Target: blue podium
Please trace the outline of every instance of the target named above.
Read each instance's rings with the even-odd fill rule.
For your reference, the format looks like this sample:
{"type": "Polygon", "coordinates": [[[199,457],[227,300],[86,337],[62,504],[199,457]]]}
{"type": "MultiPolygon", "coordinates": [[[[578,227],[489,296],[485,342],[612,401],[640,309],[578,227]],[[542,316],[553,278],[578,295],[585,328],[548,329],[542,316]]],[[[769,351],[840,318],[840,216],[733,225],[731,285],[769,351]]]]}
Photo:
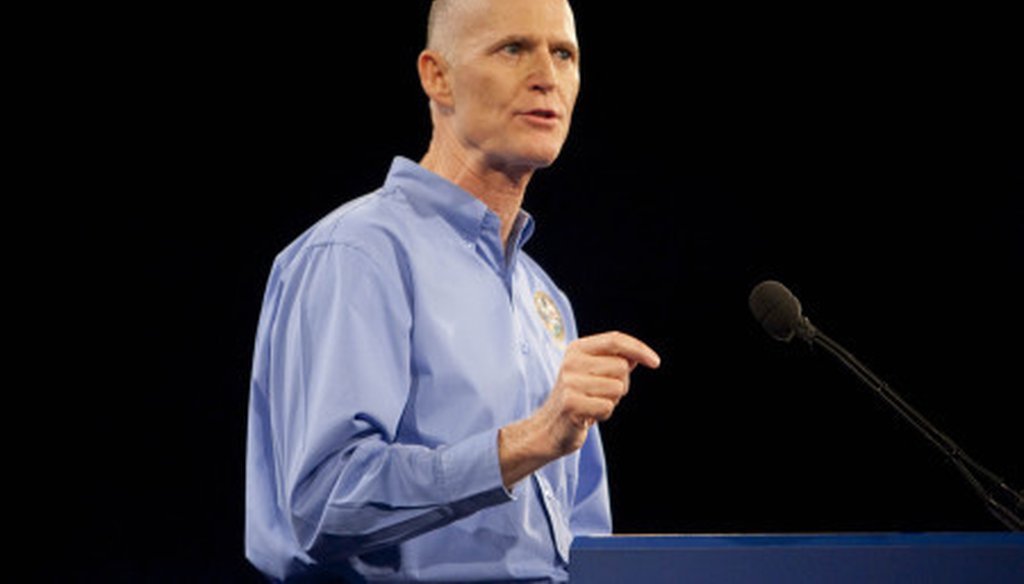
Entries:
{"type": "Polygon", "coordinates": [[[957,583],[1003,583],[1024,584],[1024,533],[889,533],[883,534],[688,535],[576,537],[571,550],[570,578],[571,584],[750,583],[957,583]]]}

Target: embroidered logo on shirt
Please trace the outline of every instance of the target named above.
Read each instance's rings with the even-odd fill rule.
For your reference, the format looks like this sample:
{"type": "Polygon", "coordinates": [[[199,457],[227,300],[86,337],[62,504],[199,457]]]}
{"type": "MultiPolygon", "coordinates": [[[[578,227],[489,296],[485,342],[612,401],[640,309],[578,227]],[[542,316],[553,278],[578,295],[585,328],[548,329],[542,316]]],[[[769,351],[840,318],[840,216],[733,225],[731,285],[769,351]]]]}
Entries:
{"type": "Polygon", "coordinates": [[[543,291],[537,291],[534,295],[535,306],[540,317],[545,327],[552,336],[554,340],[560,344],[564,344],[566,332],[564,320],[554,300],[548,294],[543,291]]]}

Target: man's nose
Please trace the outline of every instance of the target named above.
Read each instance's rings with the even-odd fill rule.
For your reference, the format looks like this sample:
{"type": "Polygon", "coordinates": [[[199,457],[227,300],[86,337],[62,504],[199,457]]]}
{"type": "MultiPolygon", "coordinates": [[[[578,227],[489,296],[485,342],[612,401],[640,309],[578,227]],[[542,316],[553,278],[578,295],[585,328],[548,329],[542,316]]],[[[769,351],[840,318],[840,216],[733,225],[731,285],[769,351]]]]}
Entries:
{"type": "Polygon", "coordinates": [[[536,51],[530,78],[529,77],[530,89],[542,93],[547,93],[553,90],[556,82],[556,78],[554,57],[551,51],[536,51]]]}

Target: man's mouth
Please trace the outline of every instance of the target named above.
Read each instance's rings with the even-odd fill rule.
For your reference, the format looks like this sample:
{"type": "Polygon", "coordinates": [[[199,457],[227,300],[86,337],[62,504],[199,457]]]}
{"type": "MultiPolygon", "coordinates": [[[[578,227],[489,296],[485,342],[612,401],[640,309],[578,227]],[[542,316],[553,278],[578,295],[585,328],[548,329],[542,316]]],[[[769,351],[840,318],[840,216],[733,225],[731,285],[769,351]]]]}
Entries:
{"type": "Polygon", "coordinates": [[[536,108],[523,111],[519,114],[524,121],[537,128],[542,128],[548,130],[553,129],[559,126],[561,117],[556,110],[541,108],[536,108]]]}
{"type": "Polygon", "coordinates": [[[534,117],[545,119],[556,119],[558,116],[556,112],[552,110],[544,109],[535,109],[524,112],[524,114],[529,116],[534,117]]]}

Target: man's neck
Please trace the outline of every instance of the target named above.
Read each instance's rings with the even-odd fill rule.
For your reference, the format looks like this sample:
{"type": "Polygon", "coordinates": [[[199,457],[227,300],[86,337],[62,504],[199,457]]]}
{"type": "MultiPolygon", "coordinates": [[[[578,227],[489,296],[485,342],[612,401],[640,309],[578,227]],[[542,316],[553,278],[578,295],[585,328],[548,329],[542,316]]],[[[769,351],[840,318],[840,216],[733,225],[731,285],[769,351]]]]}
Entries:
{"type": "Polygon", "coordinates": [[[445,148],[435,140],[422,160],[420,165],[459,186],[480,200],[499,217],[501,224],[501,235],[503,246],[507,247],[509,238],[515,225],[524,197],[526,188],[534,170],[526,170],[519,172],[499,169],[489,166],[484,159],[477,160],[463,152],[456,152],[451,148],[445,148]]]}

